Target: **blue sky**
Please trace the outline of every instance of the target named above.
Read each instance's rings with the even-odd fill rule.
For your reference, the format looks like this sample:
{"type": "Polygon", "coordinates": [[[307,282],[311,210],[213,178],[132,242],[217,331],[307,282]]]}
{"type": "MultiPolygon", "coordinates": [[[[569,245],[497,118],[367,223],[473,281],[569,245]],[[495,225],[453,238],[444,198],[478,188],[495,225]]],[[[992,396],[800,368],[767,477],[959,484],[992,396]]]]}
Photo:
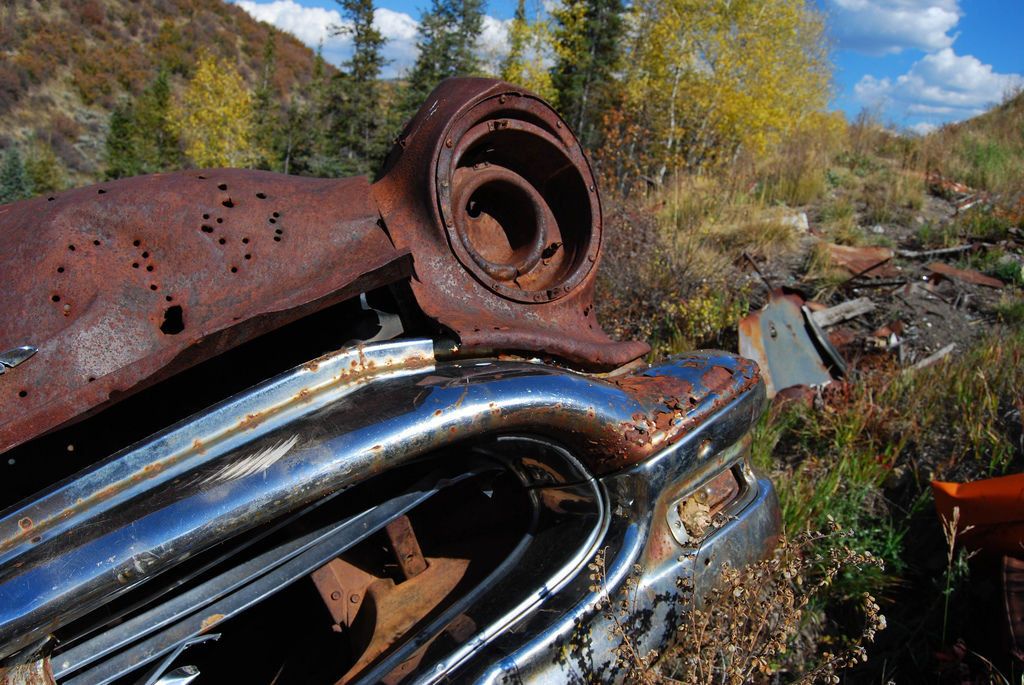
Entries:
{"type": "MultiPolygon", "coordinates": [[[[843,110],[851,118],[866,107],[887,122],[923,133],[940,124],[969,118],[999,102],[1007,91],[1024,86],[1024,0],[814,0],[825,13],[836,62],[836,94],[832,106],[843,110]]],[[[341,21],[335,0],[234,0],[255,17],[290,32],[313,48],[322,42],[325,58],[337,65],[348,55],[347,39],[331,36],[328,27],[341,21]]],[[[418,17],[431,0],[378,0],[376,22],[389,41],[385,53],[391,61],[385,75],[393,76],[410,67],[416,56],[415,40],[418,17]]],[[[506,30],[516,0],[489,0],[480,49],[485,59],[496,63],[507,49],[506,30]]]]}

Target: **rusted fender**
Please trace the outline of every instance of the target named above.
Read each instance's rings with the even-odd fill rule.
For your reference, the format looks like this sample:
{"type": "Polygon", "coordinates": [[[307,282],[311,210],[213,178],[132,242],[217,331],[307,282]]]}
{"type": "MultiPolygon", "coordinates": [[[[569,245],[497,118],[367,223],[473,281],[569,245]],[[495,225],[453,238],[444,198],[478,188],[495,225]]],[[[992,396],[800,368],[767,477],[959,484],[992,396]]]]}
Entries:
{"type": "Polygon", "coordinates": [[[456,333],[463,347],[544,352],[590,368],[611,368],[640,357],[650,349],[644,342],[614,342],[602,331],[594,312],[593,293],[602,239],[601,209],[596,183],[581,146],[564,121],[541,98],[510,84],[486,78],[449,79],[437,87],[401,134],[385,165],[385,175],[373,185],[373,194],[394,244],[412,251],[415,257],[412,287],[419,305],[429,317],[456,333]]]}
{"type": "Polygon", "coordinates": [[[83,417],[148,386],[280,326],[359,293],[413,276],[412,289],[419,306],[443,333],[453,333],[463,351],[520,351],[549,354],[588,369],[610,369],[648,352],[647,344],[612,342],[599,326],[593,308],[593,290],[601,243],[601,214],[596,185],[581,148],[563,121],[540,99],[508,84],[486,79],[451,79],[437,88],[407,127],[389,158],[385,175],[371,187],[365,178],[326,180],[242,170],[187,171],[125,179],[0,207],[0,233],[5,239],[0,268],[6,288],[0,300],[0,353],[23,346],[39,348],[34,356],[0,376],[0,452],[83,417]]]}
{"type": "Polygon", "coordinates": [[[367,290],[408,276],[410,266],[406,251],[395,248],[381,228],[366,179],[322,180],[243,170],[207,170],[145,176],[91,186],[0,207],[0,232],[5,240],[0,262],[4,291],[0,297],[0,351],[24,345],[38,347],[38,354],[0,376],[0,452],[87,414],[274,328],[367,290]]]}

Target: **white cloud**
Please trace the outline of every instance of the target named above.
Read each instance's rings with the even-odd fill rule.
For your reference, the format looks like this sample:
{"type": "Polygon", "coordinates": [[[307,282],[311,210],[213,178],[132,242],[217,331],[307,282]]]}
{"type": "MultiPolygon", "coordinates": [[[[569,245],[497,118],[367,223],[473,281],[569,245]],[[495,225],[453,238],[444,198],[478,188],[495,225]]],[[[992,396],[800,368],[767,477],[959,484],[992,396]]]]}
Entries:
{"type": "MultiPolygon", "coordinates": [[[[264,21],[295,36],[312,49],[322,44],[324,59],[338,66],[351,55],[351,38],[347,35],[331,35],[330,27],[342,26],[346,24],[337,10],[303,6],[294,0],[272,0],[268,2],[253,0],[237,0],[237,5],[258,20],[264,21]]],[[[411,68],[417,56],[416,46],[418,22],[408,14],[378,6],[374,18],[374,25],[387,40],[382,53],[389,63],[383,70],[383,76],[389,78],[397,76],[411,68]]],[[[499,62],[508,51],[508,22],[485,15],[479,47],[481,56],[487,66],[491,67],[499,62]]]]}
{"type": "Polygon", "coordinates": [[[341,16],[338,11],[315,7],[303,7],[293,0],[274,0],[270,2],[256,2],[249,0],[240,0],[236,3],[254,18],[272,25],[295,36],[306,45],[313,46],[335,40],[330,37],[328,26],[341,24],[341,16]]]}
{"type": "Polygon", "coordinates": [[[840,49],[847,49],[871,55],[894,54],[910,47],[929,52],[951,47],[956,35],[949,35],[962,15],[958,0],[823,0],[829,15],[830,32],[840,49]]]}
{"type": "Polygon", "coordinates": [[[924,136],[938,129],[938,125],[928,122],[919,122],[908,127],[910,131],[916,133],[917,135],[924,136]]]}
{"type": "Polygon", "coordinates": [[[944,48],[915,62],[906,73],[893,79],[865,75],[854,88],[854,93],[861,103],[870,107],[884,107],[908,115],[940,117],[944,120],[957,120],[977,115],[1002,100],[1005,94],[1024,85],[1024,77],[1018,74],[999,74],[989,65],[970,55],[956,55],[952,48],[944,48]]]}
{"type": "Polygon", "coordinates": [[[485,14],[483,21],[482,29],[477,48],[479,54],[484,64],[484,68],[492,73],[498,73],[501,62],[508,53],[509,49],[509,41],[508,36],[512,20],[500,20],[485,14]]]}

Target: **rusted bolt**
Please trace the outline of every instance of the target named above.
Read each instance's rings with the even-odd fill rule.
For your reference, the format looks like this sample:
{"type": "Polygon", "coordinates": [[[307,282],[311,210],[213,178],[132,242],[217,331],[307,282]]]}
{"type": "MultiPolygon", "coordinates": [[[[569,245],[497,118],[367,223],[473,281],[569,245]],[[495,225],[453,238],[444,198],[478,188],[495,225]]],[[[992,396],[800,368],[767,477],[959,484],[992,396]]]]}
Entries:
{"type": "Polygon", "coordinates": [[[556,121],[556,128],[560,129],[564,126],[563,125],[561,121],[556,121]]]}
{"type": "Polygon", "coordinates": [[[32,519],[26,517],[19,520],[19,525],[21,528],[26,530],[32,527],[32,519]]]}
{"type": "Polygon", "coordinates": [[[445,146],[448,148],[452,148],[453,144],[453,140],[449,137],[445,142],[445,146]]]}
{"type": "Polygon", "coordinates": [[[331,600],[336,601],[340,600],[341,596],[341,595],[340,591],[333,591],[331,594],[331,600]]]}
{"type": "Polygon", "coordinates": [[[504,104],[506,101],[506,96],[504,95],[500,95],[499,98],[499,102],[500,104],[504,104]]]}
{"type": "Polygon", "coordinates": [[[350,602],[353,603],[358,603],[361,597],[357,594],[352,594],[349,598],[350,602]]]}

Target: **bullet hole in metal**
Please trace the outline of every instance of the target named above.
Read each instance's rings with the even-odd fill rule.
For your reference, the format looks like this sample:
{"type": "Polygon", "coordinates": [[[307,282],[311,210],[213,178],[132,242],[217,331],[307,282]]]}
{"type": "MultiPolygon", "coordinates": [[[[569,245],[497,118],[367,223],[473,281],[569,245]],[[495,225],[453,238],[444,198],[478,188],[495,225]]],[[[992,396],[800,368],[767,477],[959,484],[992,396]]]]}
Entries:
{"type": "Polygon", "coordinates": [[[216,223],[218,224],[222,224],[223,222],[223,218],[219,217],[216,219],[216,223]]]}
{"type": "Polygon", "coordinates": [[[141,241],[137,239],[133,241],[133,246],[137,247],[141,245],[141,241]]]}
{"type": "Polygon", "coordinates": [[[76,248],[75,247],[73,244],[69,244],[71,245],[68,245],[68,250],[71,251],[75,251],[76,248]]]}
{"type": "Polygon", "coordinates": [[[281,241],[281,237],[279,236],[274,236],[274,238],[273,238],[275,242],[279,242],[281,241]]]}
{"type": "Polygon", "coordinates": [[[208,220],[210,217],[211,216],[207,213],[205,213],[201,216],[204,220],[208,220]]]}
{"type": "Polygon", "coordinates": [[[158,288],[159,287],[155,284],[152,284],[149,286],[152,291],[156,291],[158,288]]]}
{"type": "Polygon", "coordinates": [[[276,224],[276,219],[272,218],[270,218],[269,221],[269,223],[274,224],[276,224]]]}
{"type": "Polygon", "coordinates": [[[226,191],[228,186],[224,183],[222,183],[217,186],[219,190],[226,191]]]}
{"type": "Polygon", "coordinates": [[[228,198],[221,203],[224,207],[229,208],[233,207],[235,205],[234,204],[231,198],[228,198]]]}
{"type": "Polygon", "coordinates": [[[147,265],[146,270],[147,272],[151,272],[154,271],[154,266],[152,265],[147,265]]]}
{"type": "Polygon", "coordinates": [[[238,268],[236,266],[232,266],[230,269],[231,273],[236,273],[238,272],[238,268]]]}
{"type": "Polygon", "coordinates": [[[274,218],[276,218],[280,217],[280,213],[276,211],[271,213],[274,218]]]}
{"type": "Polygon", "coordinates": [[[257,192],[256,195],[257,198],[262,199],[266,199],[267,195],[265,193],[261,192],[257,192]]]}
{"type": "Polygon", "coordinates": [[[219,244],[222,245],[226,244],[226,239],[222,237],[218,241],[219,244]]]}
{"type": "Polygon", "coordinates": [[[245,254],[244,257],[245,260],[250,260],[252,255],[250,254],[245,254]]]}
{"type": "Polygon", "coordinates": [[[249,242],[249,238],[245,237],[244,237],[241,242],[244,244],[248,244],[249,242]]]}
{"type": "Polygon", "coordinates": [[[90,375],[87,379],[87,382],[91,383],[95,381],[96,379],[95,377],[91,376],[90,375]]]}
{"type": "Polygon", "coordinates": [[[166,301],[169,302],[173,301],[173,296],[169,295],[166,295],[165,298],[166,301]]]}
{"type": "Polygon", "coordinates": [[[167,335],[176,335],[182,332],[185,327],[183,317],[183,309],[178,304],[165,309],[163,321],[160,327],[161,332],[167,335]]]}
{"type": "Polygon", "coordinates": [[[98,189],[98,194],[104,194],[107,192],[106,190],[101,188],[102,189],[98,189]]]}
{"type": "Polygon", "coordinates": [[[148,251],[144,251],[141,255],[144,259],[149,257],[149,255],[148,251]]]}
{"type": "Polygon", "coordinates": [[[276,229],[275,232],[276,235],[283,235],[283,229],[276,229]]]}
{"type": "Polygon", "coordinates": [[[61,299],[59,295],[55,294],[50,299],[54,302],[59,302],[61,299]]]}
{"type": "Polygon", "coordinates": [[[133,262],[132,264],[132,268],[138,269],[140,266],[138,262],[133,262]]]}
{"type": "Polygon", "coordinates": [[[212,233],[214,230],[213,226],[207,225],[201,225],[201,230],[206,233],[212,233]]]}
{"type": "Polygon", "coordinates": [[[93,245],[95,246],[99,246],[101,243],[102,242],[97,239],[93,240],[93,245]]]}
{"type": "Polygon", "coordinates": [[[62,266],[57,268],[57,272],[60,273],[64,273],[65,269],[62,266]]]}
{"type": "Polygon", "coordinates": [[[20,390],[17,395],[21,398],[25,398],[28,394],[27,390],[20,390]]]}

